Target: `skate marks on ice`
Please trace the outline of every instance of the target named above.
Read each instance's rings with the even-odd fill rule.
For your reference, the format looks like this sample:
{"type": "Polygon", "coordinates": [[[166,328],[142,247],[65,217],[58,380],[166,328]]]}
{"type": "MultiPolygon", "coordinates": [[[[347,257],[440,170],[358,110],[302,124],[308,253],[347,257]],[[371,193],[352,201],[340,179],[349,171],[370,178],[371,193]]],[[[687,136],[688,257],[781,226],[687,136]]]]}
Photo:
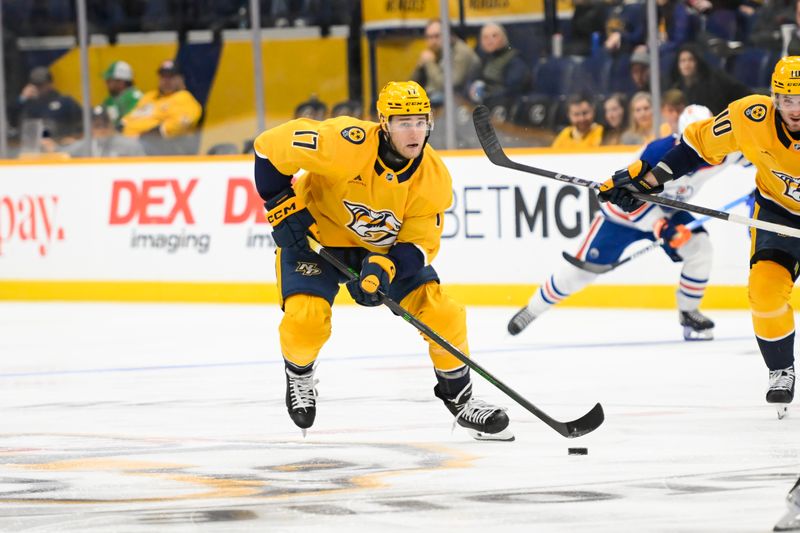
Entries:
{"type": "MultiPolygon", "coordinates": [[[[368,494],[381,494],[394,476],[470,467],[476,456],[436,444],[414,443],[318,442],[262,442],[243,440],[146,438],[84,434],[0,434],[0,530],[23,530],[52,517],[60,527],[106,524],[147,526],[162,523],[185,523],[259,520],[267,509],[278,508],[287,513],[346,515],[358,514],[360,504],[351,509],[347,502],[369,500],[368,494]],[[77,508],[83,516],[73,519],[77,508]]],[[[411,495],[374,501],[388,512],[429,510],[441,508],[411,495]]]]}
{"type": "Polygon", "coordinates": [[[495,524],[556,526],[573,513],[598,516],[598,504],[620,510],[643,501],[684,503],[691,498],[725,498],[724,493],[757,491],[790,483],[796,476],[776,467],[710,471],[686,475],[627,477],[589,482],[555,478],[531,479],[527,486],[477,483],[458,485],[427,484],[430,475],[441,475],[453,470],[489,473],[475,466],[482,457],[439,444],[340,442],[262,442],[245,440],[129,438],[118,435],[0,434],[0,451],[4,463],[0,477],[0,528],[4,531],[120,530],[129,531],[170,531],[170,527],[226,524],[225,531],[248,531],[266,524],[314,529],[324,517],[336,517],[340,527],[331,526],[335,532],[367,523],[403,523],[409,526],[452,521],[453,512],[475,523],[490,523],[489,517],[499,513],[506,517],[495,524]],[[413,488],[398,488],[392,480],[398,476],[417,476],[420,482],[413,488]]]}

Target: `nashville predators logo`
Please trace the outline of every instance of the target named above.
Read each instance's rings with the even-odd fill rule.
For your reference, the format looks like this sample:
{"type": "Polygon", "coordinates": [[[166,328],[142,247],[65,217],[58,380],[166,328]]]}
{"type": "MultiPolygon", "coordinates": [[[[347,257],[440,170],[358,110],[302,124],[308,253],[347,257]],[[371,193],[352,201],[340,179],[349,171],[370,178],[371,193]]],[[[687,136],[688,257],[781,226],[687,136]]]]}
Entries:
{"type": "Polygon", "coordinates": [[[767,107],[763,104],[755,104],[748,107],[744,112],[745,116],[746,116],[751,120],[755,122],[759,122],[763,121],[766,116],[767,112],[767,107]]]}
{"type": "Polygon", "coordinates": [[[349,202],[345,200],[343,203],[351,215],[351,220],[348,224],[348,228],[358,235],[363,242],[376,246],[390,246],[395,242],[401,226],[401,222],[394,213],[388,210],[380,211],[375,211],[364,205],[349,202]]]}
{"type": "Polygon", "coordinates": [[[342,130],[341,133],[342,137],[354,144],[362,144],[366,137],[365,131],[361,128],[356,126],[352,126],[342,130]]]}
{"type": "Polygon", "coordinates": [[[300,273],[304,276],[312,276],[319,275],[323,272],[316,263],[310,262],[298,262],[295,271],[296,272],[300,273]]]}
{"type": "Polygon", "coordinates": [[[774,175],[783,181],[786,188],[783,194],[796,202],[800,202],[800,185],[800,179],[784,173],[775,170],[771,170],[774,175]]]}

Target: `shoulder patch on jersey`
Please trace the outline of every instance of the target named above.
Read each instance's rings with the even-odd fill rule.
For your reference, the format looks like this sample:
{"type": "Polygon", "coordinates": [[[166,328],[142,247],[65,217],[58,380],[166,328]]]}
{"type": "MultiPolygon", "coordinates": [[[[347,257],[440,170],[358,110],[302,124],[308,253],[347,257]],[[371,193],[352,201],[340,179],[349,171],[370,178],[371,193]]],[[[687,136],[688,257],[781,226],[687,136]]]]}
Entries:
{"type": "Polygon", "coordinates": [[[763,104],[758,104],[752,105],[745,109],[744,113],[746,117],[755,122],[760,122],[764,120],[767,114],[767,107],[763,104]]]}
{"type": "Polygon", "coordinates": [[[365,130],[360,127],[356,126],[352,126],[344,129],[341,132],[342,137],[350,142],[354,144],[361,144],[365,141],[366,135],[365,130]]]}

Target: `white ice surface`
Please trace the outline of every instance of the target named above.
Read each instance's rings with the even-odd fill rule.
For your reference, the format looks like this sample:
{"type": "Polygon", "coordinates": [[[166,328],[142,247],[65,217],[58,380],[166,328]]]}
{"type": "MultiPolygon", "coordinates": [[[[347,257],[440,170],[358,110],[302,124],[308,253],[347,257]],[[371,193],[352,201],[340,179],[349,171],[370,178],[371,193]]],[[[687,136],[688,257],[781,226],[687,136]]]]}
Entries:
{"type": "Polygon", "coordinates": [[[717,322],[716,341],[683,343],[675,312],[554,309],[516,338],[504,332],[512,308],[469,308],[470,343],[475,360],[553,418],[575,419],[600,401],[607,420],[596,432],[574,440],[566,440],[474,373],[476,396],[509,408],[515,443],[476,442],[459,428],[451,433],[451,416],[431,392],[435,382],[425,346],[415,330],[384,308],[335,307],[332,337],[320,355],[318,418],[305,441],[289,419],[284,406],[284,378],[276,335],[280,312],[275,306],[54,304],[1,303],[0,314],[0,531],[176,532],[181,531],[330,531],[743,532],[769,531],[785,510],[784,497],[800,470],[800,411],[781,421],[764,401],[767,374],[746,312],[707,312],[717,322]],[[588,447],[588,456],[568,456],[567,447],[588,447]]]}

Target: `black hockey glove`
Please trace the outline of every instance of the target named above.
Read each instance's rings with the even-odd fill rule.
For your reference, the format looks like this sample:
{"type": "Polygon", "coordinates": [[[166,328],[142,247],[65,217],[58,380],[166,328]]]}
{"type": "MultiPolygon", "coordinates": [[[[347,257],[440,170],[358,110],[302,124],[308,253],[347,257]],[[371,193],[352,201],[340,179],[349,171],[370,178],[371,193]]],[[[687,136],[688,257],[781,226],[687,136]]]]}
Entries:
{"type": "Polygon", "coordinates": [[[360,305],[370,307],[380,305],[383,299],[379,291],[384,294],[388,293],[389,287],[396,274],[396,268],[394,262],[386,255],[371,253],[363,261],[359,279],[350,281],[346,285],[353,299],[360,305]]]}
{"type": "Polygon", "coordinates": [[[265,203],[267,222],[271,224],[273,228],[272,237],[278,247],[292,249],[298,251],[311,251],[306,237],[310,232],[316,234],[316,225],[313,217],[306,208],[301,199],[295,195],[294,190],[289,187],[265,203]]]}
{"type": "Polygon", "coordinates": [[[654,187],[647,183],[644,179],[651,167],[644,160],[637,160],[628,167],[615,172],[613,176],[602,184],[598,196],[599,200],[603,202],[611,202],[627,212],[632,212],[639,208],[644,202],[634,197],[631,193],[636,192],[647,194],[656,194],[663,191],[663,185],[660,184],[654,187]]]}

